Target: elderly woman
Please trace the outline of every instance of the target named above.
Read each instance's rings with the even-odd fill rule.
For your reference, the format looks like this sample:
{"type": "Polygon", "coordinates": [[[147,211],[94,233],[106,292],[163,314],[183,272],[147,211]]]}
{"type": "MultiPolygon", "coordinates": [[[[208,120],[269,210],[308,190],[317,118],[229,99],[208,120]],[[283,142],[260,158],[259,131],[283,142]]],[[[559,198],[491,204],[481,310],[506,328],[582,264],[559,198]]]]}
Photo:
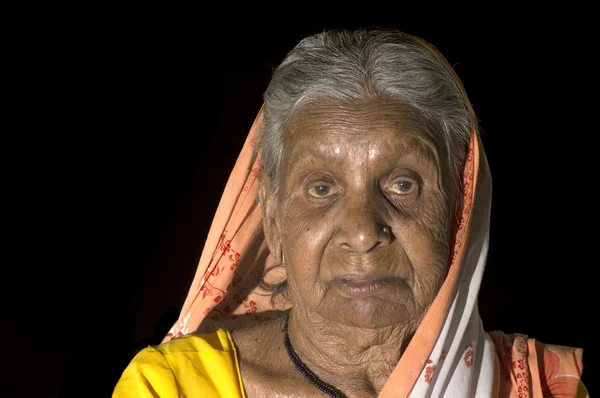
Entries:
{"type": "Polygon", "coordinates": [[[127,367],[114,391],[114,397],[315,397],[319,396],[352,397],[533,397],[586,394],[580,382],[582,349],[545,345],[525,336],[484,331],[477,309],[477,296],[487,254],[491,189],[491,178],[479,138],[476,119],[459,79],[436,49],[421,39],[391,30],[364,29],[351,31],[330,30],[302,40],[276,69],[264,96],[264,103],[228,183],[210,231],[197,274],[179,320],[162,344],[141,350],[127,367]]]}

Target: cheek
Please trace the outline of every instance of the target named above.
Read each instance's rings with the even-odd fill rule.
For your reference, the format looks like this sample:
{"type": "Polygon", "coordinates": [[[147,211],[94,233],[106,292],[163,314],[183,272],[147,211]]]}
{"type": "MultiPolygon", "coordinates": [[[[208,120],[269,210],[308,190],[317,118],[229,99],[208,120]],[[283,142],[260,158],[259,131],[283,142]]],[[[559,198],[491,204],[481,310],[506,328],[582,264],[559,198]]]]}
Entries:
{"type": "Polygon", "coordinates": [[[308,209],[300,203],[292,200],[286,208],[286,216],[283,220],[283,243],[286,265],[290,282],[304,288],[315,285],[318,280],[323,254],[333,232],[333,217],[330,212],[319,209],[308,209]]]}
{"type": "Polygon", "coordinates": [[[435,295],[445,276],[450,253],[451,225],[451,219],[449,211],[450,205],[447,201],[437,199],[433,201],[429,201],[428,205],[411,213],[397,218],[398,226],[396,236],[412,266],[416,294],[425,298],[431,294],[435,295]]]}

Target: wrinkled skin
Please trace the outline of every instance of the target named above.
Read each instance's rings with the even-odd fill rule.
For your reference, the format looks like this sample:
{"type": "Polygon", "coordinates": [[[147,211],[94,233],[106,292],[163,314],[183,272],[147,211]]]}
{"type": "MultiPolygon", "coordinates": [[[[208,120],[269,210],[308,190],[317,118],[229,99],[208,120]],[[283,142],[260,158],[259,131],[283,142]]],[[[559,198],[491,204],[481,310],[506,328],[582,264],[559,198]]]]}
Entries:
{"type": "MultiPolygon", "coordinates": [[[[377,396],[441,286],[447,271],[454,211],[458,188],[451,183],[445,146],[433,129],[408,107],[392,102],[372,101],[358,104],[320,103],[297,113],[287,125],[283,167],[277,193],[266,178],[261,179],[260,196],[267,242],[274,257],[284,257],[292,306],[289,329],[292,344],[306,364],[321,378],[343,390],[349,396],[377,396]]],[[[276,348],[268,355],[258,348],[264,338],[264,344],[280,340],[278,324],[271,328],[264,326],[260,333],[239,334],[242,356],[242,371],[250,390],[258,394],[279,391],[282,380],[291,380],[292,391],[312,388],[293,366],[282,349],[276,348]],[[264,374],[278,374],[269,391],[264,374]]]]}
{"type": "Polygon", "coordinates": [[[451,180],[443,168],[447,155],[439,152],[444,146],[436,143],[423,121],[407,108],[394,103],[373,102],[354,106],[331,105],[308,109],[292,118],[285,148],[285,168],[276,200],[270,207],[274,236],[269,238],[275,246],[280,245],[284,252],[293,307],[303,306],[326,319],[349,326],[376,328],[419,320],[436,295],[445,275],[449,252],[452,203],[448,199],[455,196],[456,189],[442,182],[451,180]]]}

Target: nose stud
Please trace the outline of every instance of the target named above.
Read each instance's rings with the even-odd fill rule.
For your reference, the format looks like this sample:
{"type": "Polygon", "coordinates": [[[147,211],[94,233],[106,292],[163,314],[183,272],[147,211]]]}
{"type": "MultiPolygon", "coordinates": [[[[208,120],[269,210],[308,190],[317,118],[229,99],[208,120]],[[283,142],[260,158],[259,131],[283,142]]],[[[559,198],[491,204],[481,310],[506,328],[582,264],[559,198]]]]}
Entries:
{"type": "Polygon", "coordinates": [[[382,231],[383,231],[384,234],[389,234],[389,228],[387,227],[383,227],[382,231]]]}

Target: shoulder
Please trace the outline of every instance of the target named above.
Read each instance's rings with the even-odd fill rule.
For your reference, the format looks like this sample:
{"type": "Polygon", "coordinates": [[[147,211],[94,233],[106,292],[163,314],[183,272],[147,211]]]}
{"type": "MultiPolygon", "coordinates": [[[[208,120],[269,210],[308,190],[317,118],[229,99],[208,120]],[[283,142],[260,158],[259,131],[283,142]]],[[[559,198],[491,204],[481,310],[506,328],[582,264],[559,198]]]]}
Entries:
{"type": "Polygon", "coordinates": [[[494,343],[500,367],[500,377],[505,381],[517,380],[520,376],[532,381],[535,390],[537,385],[543,396],[561,396],[586,397],[585,387],[580,380],[583,368],[582,359],[583,349],[551,344],[546,344],[522,334],[506,334],[500,331],[493,331],[490,335],[494,343]]]}
{"type": "Polygon", "coordinates": [[[183,374],[189,370],[188,364],[208,362],[209,363],[220,363],[224,365],[235,361],[236,357],[236,351],[230,333],[222,328],[212,333],[201,335],[195,335],[191,334],[176,338],[162,344],[145,348],[134,357],[130,365],[138,367],[145,366],[168,366],[176,376],[183,374]]]}
{"type": "Polygon", "coordinates": [[[280,339],[283,343],[283,335],[279,321],[275,320],[271,320],[244,328],[237,329],[232,332],[233,338],[242,358],[248,358],[256,356],[262,357],[264,354],[264,349],[265,345],[272,347],[277,346],[276,342],[280,339]]]}
{"type": "Polygon", "coordinates": [[[215,332],[201,335],[191,334],[176,338],[174,338],[169,341],[156,346],[145,348],[149,349],[153,348],[158,352],[167,357],[191,354],[192,355],[202,355],[208,353],[214,352],[235,353],[235,348],[233,344],[230,332],[224,329],[220,329],[215,332]]]}
{"type": "Polygon", "coordinates": [[[283,343],[283,335],[280,322],[276,319],[245,328],[235,330],[232,334],[239,352],[240,363],[245,390],[249,396],[271,397],[276,396],[314,396],[313,386],[307,383],[290,361],[283,343]]]}
{"type": "Polygon", "coordinates": [[[113,393],[113,397],[152,397],[187,396],[186,391],[203,391],[206,396],[221,396],[225,394],[232,397],[243,396],[241,392],[241,380],[236,355],[236,351],[229,332],[225,330],[219,330],[213,333],[202,335],[187,335],[156,346],[150,346],[140,351],[132,360],[123,373],[113,393]]]}

